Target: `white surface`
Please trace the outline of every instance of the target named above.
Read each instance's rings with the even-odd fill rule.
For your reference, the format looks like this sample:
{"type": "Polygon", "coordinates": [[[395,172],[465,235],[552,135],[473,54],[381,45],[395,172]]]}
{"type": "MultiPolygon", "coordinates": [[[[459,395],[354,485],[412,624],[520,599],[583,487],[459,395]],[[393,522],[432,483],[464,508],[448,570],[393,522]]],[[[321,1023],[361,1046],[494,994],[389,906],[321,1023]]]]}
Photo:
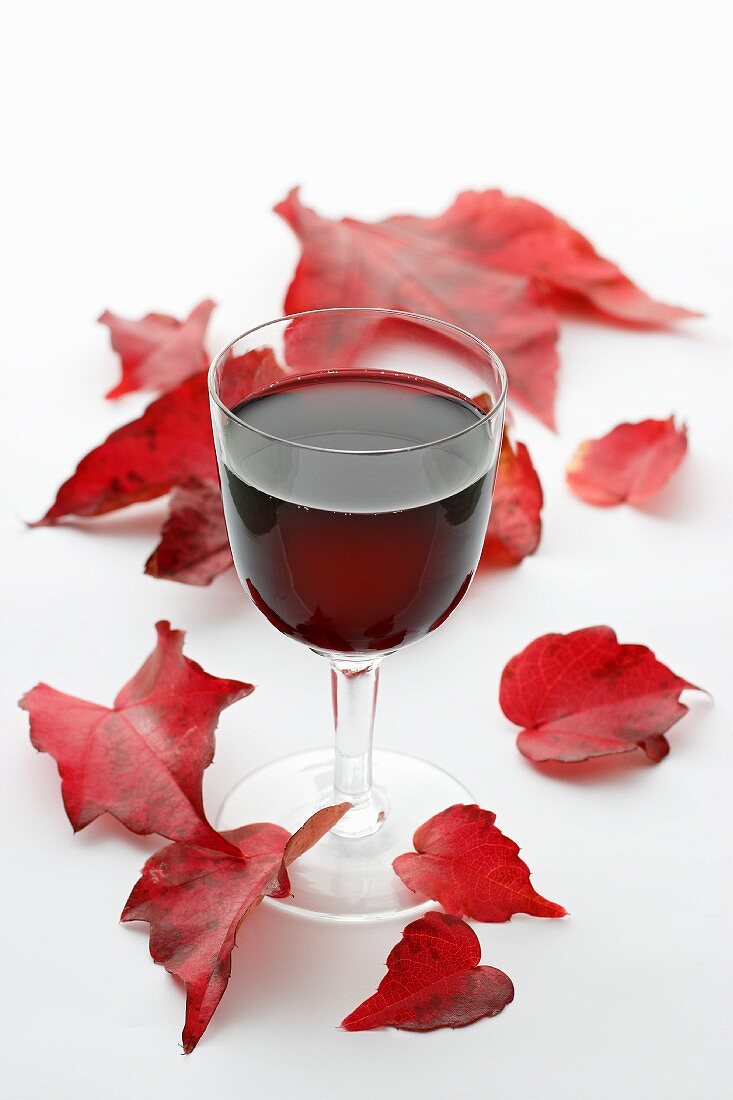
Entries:
{"type": "Polygon", "coordinates": [[[230,5],[29,3],[15,6],[0,41],[4,107],[2,235],[3,591],[2,943],[2,1089],[11,1098],[366,1097],[616,1098],[723,1096],[729,1079],[731,706],[730,701],[730,192],[725,85],[730,44],[712,4],[481,5],[445,4],[230,5]],[[246,603],[232,574],[203,591],[148,579],[140,573],[165,508],[159,502],[82,529],[25,531],[19,517],[37,517],[82,453],[142,407],[145,399],[101,400],[118,371],[104,330],[93,322],[104,306],[131,316],[153,309],[180,313],[207,295],[222,301],[211,341],[277,313],[298,252],[289,232],[268,210],[298,180],[319,210],[373,217],[399,210],[437,211],[462,187],[495,185],[539,199],[570,218],[658,296],[705,309],[710,317],[674,336],[568,323],[563,329],[558,436],[519,415],[516,434],[529,443],[547,494],[541,551],[515,571],[482,579],[450,622],[429,640],[391,659],[385,669],[377,738],[383,746],[422,754],[464,778],[523,850],[539,890],[570,909],[570,919],[477,926],[486,961],[505,969],[516,984],[516,1001],[499,1017],[458,1032],[344,1034],[335,1025],[376,987],[400,924],[356,929],[301,923],[261,909],[242,933],[229,990],[201,1046],[187,1059],[178,1056],[184,994],[148,957],[145,928],[120,928],[116,918],[154,842],[99,822],[74,839],[62,809],[54,763],[33,753],[15,698],[40,679],[93,700],[108,701],[153,644],[153,621],[163,616],[189,631],[188,652],[215,673],[254,680],[259,690],[224,715],[204,794],[212,814],[239,775],[285,752],[322,743],[329,723],[327,672],[310,653],[281,637],[246,603]],[[548,776],[523,761],[497,703],[498,678],[506,659],[538,634],[611,623],[624,641],[647,643],[672,669],[713,692],[671,733],[672,752],[658,768],[636,761],[548,776]],[[690,422],[691,452],[678,477],[646,510],[593,510],[567,494],[561,470],[578,442],[624,420],[672,413],[690,422]]]}

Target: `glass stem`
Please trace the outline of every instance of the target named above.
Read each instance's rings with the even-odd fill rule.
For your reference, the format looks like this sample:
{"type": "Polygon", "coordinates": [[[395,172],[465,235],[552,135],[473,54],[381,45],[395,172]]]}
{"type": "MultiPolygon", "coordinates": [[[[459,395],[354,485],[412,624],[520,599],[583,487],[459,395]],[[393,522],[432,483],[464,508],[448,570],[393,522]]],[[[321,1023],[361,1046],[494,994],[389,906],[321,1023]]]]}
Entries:
{"type": "Polygon", "coordinates": [[[338,836],[361,837],[375,833],[382,825],[389,806],[383,792],[372,786],[372,744],[381,657],[364,661],[331,659],[332,698],[335,730],[334,803],[350,801],[354,808],[347,813],[333,830],[338,836]]]}

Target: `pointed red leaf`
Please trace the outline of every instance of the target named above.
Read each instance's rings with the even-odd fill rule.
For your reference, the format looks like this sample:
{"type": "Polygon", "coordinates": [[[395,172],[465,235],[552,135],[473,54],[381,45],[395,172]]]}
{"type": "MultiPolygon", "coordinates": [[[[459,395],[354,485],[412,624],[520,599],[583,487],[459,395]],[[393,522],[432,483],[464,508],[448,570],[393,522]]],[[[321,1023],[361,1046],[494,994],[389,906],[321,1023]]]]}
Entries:
{"type": "Polygon", "coordinates": [[[405,927],[401,940],[392,950],[387,960],[388,973],[382,980],[376,992],[343,1020],[341,1027],[349,1031],[361,1031],[388,1026],[410,1031],[428,1031],[443,1027],[458,1028],[498,1014],[514,999],[514,987],[508,976],[496,968],[480,965],[481,945],[471,927],[458,918],[436,912],[430,912],[405,927]]]}
{"type": "Polygon", "coordinates": [[[598,756],[631,752],[640,747],[654,763],[662,759],[670,749],[664,733],[689,710],[678,698],[685,688],[700,690],[662,664],[646,646],[619,644],[614,630],[604,625],[563,634],[548,634],[537,639],[509,661],[502,674],[499,702],[507,719],[524,728],[517,737],[517,747],[529,760],[575,762],[598,756]]]}
{"type": "Polygon", "coordinates": [[[185,1053],[190,1053],[198,1043],[225,991],[231,972],[231,956],[239,927],[265,896],[283,897],[290,891],[286,868],[314,844],[343,816],[350,806],[349,802],[317,811],[292,837],[276,824],[253,824],[221,834],[237,854],[223,854],[179,843],[165,846],[148,859],[122,913],[122,922],[145,921],[150,924],[150,952],[153,959],[185,984],[187,996],[185,1024],[182,1039],[185,1053]]]}
{"type": "Polygon", "coordinates": [[[216,466],[210,423],[205,371],[193,376],[149,405],[141,417],[119,428],[81,460],[75,472],[59,489],[54,503],[38,525],[51,525],[67,515],[95,516],[163,495],[176,485],[194,476],[203,480],[216,478],[216,466]]]}
{"type": "Polygon", "coordinates": [[[323,807],[311,816],[290,838],[285,847],[280,865],[268,889],[269,896],[280,899],[291,896],[291,887],[288,872],[289,867],[339,822],[348,810],[353,806],[348,801],[331,806],[323,807]]]}
{"type": "Polygon", "coordinates": [[[145,572],[155,577],[198,586],[208,585],[217,576],[231,567],[233,562],[227,534],[219,487],[215,482],[191,479],[176,489],[171,497],[169,516],[162,530],[160,543],[146,563],[145,572]]]}
{"type": "MultiPolygon", "coordinates": [[[[53,525],[66,515],[95,516],[161,496],[193,477],[201,481],[216,480],[217,472],[211,428],[206,372],[199,372],[150,404],[139,418],[119,428],[81,460],[75,472],[59,489],[54,504],[35,526],[53,525]]],[[[239,368],[229,374],[226,400],[234,393],[241,399],[271,379],[274,359],[270,349],[258,349],[231,361],[239,368]]]]}
{"type": "Polygon", "coordinates": [[[489,524],[479,567],[514,565],[535,552],[539,544],[542,526],[540,514],[543,504],[542,487],[526,446],[522,443],[512,444],[506,427],[501,450],[489,524]]]}
{"type": "Polygon", "coordinates": [[[495,826],[496,815],[477,806],[456,804],[431,818],[416,831],[413,841],[416,851],[398,856],[393,863],[394,870],[409,889],[437,901],[449,913],[487,922],[505,922],[518,913],[555,918],[567,915],[564,908],[541,897],[531,885],[529,867],[518,857],[519,847],[495,826]]]}
{"type": "Polygon", "coordinates": [[[258,347],[239,356],[229,355],[219,389],[219,398],[230,410],[254,393],[283,379],[288,372],[282,367],[271,348],[267,347],[258,347]]]}
{"type": "MultiPolygon", "coordinates": [[[[332,222],[302,205],[295,189],[275,209],[298,235],[304,251],[286,297],[285,310],[290,313],[319,308],[348,306],[385,307],[435,316],[458,325],[488,342],[502,358],[510,375],[512,395],[548,425],[552,426],[557,360],[557,327],[555,315],[528,280],[520,276],[490,269],[412,229],[415,218],[392,218],[375,224],[348,218],[332,222]]],[[[366,316],[361,330],[356,332],[352,320],[348,328],[339,326],[337,318],[330,328],[327,347],[324,342],[324,325],[314,328],[303,321],[289,330],[288,359],[295,368],[311,369],[328,364],[331,368],[347,365],[373,335],[379,320],[366,316]]]]}
{"type": "Polygon", "coordinates": [[[653,327],[664,327],[682,319],[700,316],[689,310],[655,301],[630,281],[615,264],[600,256],[589,241],[565,221],[541,206],[526,199],[506,195],[499,190],[491,189],[481,192],[464,192],[442,215],[432,218],[402,217],[387,219],[387,227],[424,239],[429,244],[451,251],[454,255],[489,268],[525,276],[556,294],[582,301],[618,321],[653,327]]]}
{"type": "Polygon", "coordinates": [[[112,346],[121,358],[122,376],[117,385],[107,393],[107,398],[114,398],[135,390],[168,391],[195,373],[206,370],[208,359],[204,346],[204,339],[209,320],[216,303],[209,299],[198,304],[183,322],[166,314],[150,313],[137,320],[128,320],[105,310],[98,320],[110,329],[112,346]]]}
{"type": "Polygon", "coordinates": [[[184,632],[172,630],[168,622],[157,623],[157,647],[119,693],[112,709],[67,695],[44,684],[36,685],[19,703],[30,715],[31,741],[37,750],[51,754],[59,765],[65,809],[75,831],[81,830],[103,813],[110,813],[136,834],[157,833],[168,838],[227,851],[230,847],[206,821],[202,798],[202,776],[213,757],[215,729],[221,710],[253,692],[251,684],[214,677],[182,653],[184,632]]]}
{"type": "Polygon", "coordinates": [[[682,461],[687,451],[687,427],[676,428],[673,416],[667,420],[647,420],[637,423],[626,423],[619,425],[603,437],[582,443],[567,467],[566,476],[572,491],[584,501],[598,506],[611,506],[626,502],[632,504],[643,502],[664,486],[682,461]]]}

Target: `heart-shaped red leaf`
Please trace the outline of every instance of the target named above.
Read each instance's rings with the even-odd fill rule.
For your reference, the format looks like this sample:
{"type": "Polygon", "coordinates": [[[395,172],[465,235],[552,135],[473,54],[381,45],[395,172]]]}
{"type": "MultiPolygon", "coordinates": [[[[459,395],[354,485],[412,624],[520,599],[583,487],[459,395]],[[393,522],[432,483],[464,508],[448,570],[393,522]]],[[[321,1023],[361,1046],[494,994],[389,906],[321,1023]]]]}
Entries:
{"type": "MultiPolygon", "coordinates": [[[[194,375],[150,404],[139,418],[118,429],[82,459],[75,472],[59,489],[54,504],[35,526],[53,525],[66,515],[95,516],[158,497],[193,477],[201,481],[216,481],[217,471],[212,437],[206,371],[194,375]]],[[[240,400],[272,379],[274,358],[269,348],[254,350],[231,361],[226,394],[221,395],[226,403],[234,394],[240,400]]]]}
{"type": "Polygon", "coordinates": [[[505,429],[500,456],[489,524],[479,567],[514,565],[535,552],[539,544],[542,529],[541,514],[543,503],[542,487],[526,446],[522,443],[511,444],[509,432],[505,429]]]}
{"type": "MultiPolygon", "coordinates": [[[[392,218],[373,224],[349,218],[331,222],[301,204],[295,189],[275,208],[300,238],[304,251],[284,303],[288,313],[327,307],[385,307],[434,316],[458,325],[488,342],[503,359],[510,377],[513,396],[548,425],[552,426],[557,364],[557,327],[555,315],[527,278],[482,266],[449,246],[430,240],[430,235],[412,230],[414,218],[392,218]]],[[[340,328],[337,317],[328,332],[328,344],[324,343],[324,325],[315,328],[302,321],[290,331],[287,349],[291,367],[307,369],[348,365],[371,338],[381,321],[366,316],[359,332],[353,324],[340,328]]]]}
{"type": "Polygon", "coordinates": [[[409,889],[437,901],[449,913],[457,917],[465,916],[485,922],[505,922],[518,913],[555,918],[567,915],[564,908],[541,897],[531,885],[529,867],[518,857],[519,847],[495,826],[496,815],[477,806],[456,804],[431,818],[416,831],[413,841],[416,851],[398,856],[393,863],[394,870],[409,889]]]}
{"type": "Polygon", "coordinates": [[[232,566],[233,562],[226,529],[219,487],[215,482],[191,479],[175,489],[171,497],[169,516],[162,530],[160,543],[146,563],[145,572],[154,577],[200,586],[208,585],[217,576],[232,566]]]}
{"type": "Polygon", "coordinates": [[[462,193],[444,213],[435,218],[401,217],[389,219],[386,224],[394,230],[423,238],[427,243],[450,251],[455,255],[492,269],[526,276],[556,295],[584,302],[610,317],[624,322],[654,327],[665,327],[681,319],[700,316],[689,310],[655,301],[630,281],[615,264],[600,256],[589,241],[565,221],[534,202],[492,189],[486,191],[462,193]]]}
{"type": "Polygon", "coordinates": [[[670,749],[664,733],[689,710],[678,698],[685,688],[700,690],[659,662],[647,646],[620,644],[612,628],[598,625],[566,634],[550,634],[539,637],[508,662],[502,674],[499,702],[507,719],[524,728],[517,737],[517,748],[528,758],[536,762],[548,761],[577,762],[593,757],[643,750],[654,763],[662,759],[670,749]]]}
{"type": "Polygon", "coordinates": [[[254,824],[222,833],[232,854],[224,854],[178,843],[165,846],[148,859],[122,913],[122,922],[145,921],[150,924],[150,952],[153,959],[185,984],[187,996],[185,1025],[182,1038],[185,1054],[195,1049],[225,991],[231,972],[231,954],[235,945],[238,928],[265,896],[284,897],[289,891],[287,868],[336,824],[351,805],[346,803],[318,811],[292,836],[275,824],[254,824]]]}
{"type": "Polygon", "coordinates": [[[645,501],[663,487],[683,460],[687,450],[687,433],[685,427],[677,428],[673,416],[666,420],[647,420],[637,423],[626,423],[619,425],[603,437],[582,443],[568,465],[566,474],[568,483],[575,494],[586,502],[601,506],[611,506],[626,502],[633,504],[645,501]]]}
{"type": "Polygon", "coordinates": [[[202,802],[202,776],[213,757],[215,728],[222,709],[253,692],[251,684],[214,677],[182,653],[184,632],[172,630],[168,622],[157,623],[157,646],[135,675],[118,694],[112,709],[67,695],[44,684],[36,685],[19,703],[30,715],[31,741],[38,751],[51,753],[58,765],[65,809],[75,831],[81,830],[103,813],[110,813],[136,834],[157,833],[168,838],[227,851],[231,846],[207,823],[202,802]]]}
{"type": "Polygon", "coordinates": [[[480,965],[481,945],[471,927],[457,917],[431,911],[405,928],[401,940],[392,950],[387,960],[388,971],[375,993],[343,1020],[341,1027],[349,1031],[360,1031],[389,1026],[404,1030],[427,1031],[443,1027],[458,1028],[498,1014],[514,999],[514,987],[508,976],[496,968],[480,965]]]}
{"type": "Polygon", "coordinates": [[[109,328],[113,348],[121,358],[122,376],[117,385],[106,395],[110,399],[135,390],[168,391],[193,374],[206,369],[208,360],[204,345],[204,339],[209,320],[216,303],[208,299],[198,304],[183,322],[166,314],[150,313],[137,320],[128,320],[105,310],[98,320],[109,328]]]}

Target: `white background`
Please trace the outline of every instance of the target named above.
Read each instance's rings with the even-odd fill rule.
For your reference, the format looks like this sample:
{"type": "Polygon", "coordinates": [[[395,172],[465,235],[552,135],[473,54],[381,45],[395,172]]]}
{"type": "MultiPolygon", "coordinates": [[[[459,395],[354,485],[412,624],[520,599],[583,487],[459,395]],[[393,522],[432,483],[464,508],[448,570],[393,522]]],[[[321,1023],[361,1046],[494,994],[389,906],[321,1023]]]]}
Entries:
{"type": "Polygon", "coordinates": [[[447,3],[167,4],[16,3],[0,36],[3,121],[2,223],[3,661],[1,1082],[6,1097],[426,1097],[575,1098],[724,1096],[731,989],[730,424],[730,177],[726,169],[729,42],[712,3],[512,4],[447,3]],[[422,754],[463,778],[523,849],[538,890],[570,909],[569,919],[477,926],[486,961],[505,969],[516,984],[516,1001],[499,1017],[458,1032],[345,1034],[339,1020],[376,987],[400,924],[354,930],[299,922],[262,907],[241,934],[231,985],[202,1043],[189,1059],[178,1055],[184,1000],[181,988],[148,958],[145,926],[120,928],[117,918],[144,858],[157,845],[99,821],[75,839],[64,816],[54,762],[32,751],[16,698],[38,680],[107,703],[153,645],[153,622],[163,616],[189,632],[188,652],[216,674],[254,680],[257,692],[224,714],[204,796],[212,814],[239,775],[279,755],[328,740],[327,672],[310,653],[279,636],[246,602],[232,573],[204,591],[152,580],[140,572],[165,510],[162,501],[91,524],[28,532],[80,455],[144,407],[145,397],[103,401],[118,369],[96,316],[106,307],[131,317],[155,309],[181,314],[206,295],[221,301],[210,343],[278,313],[298,248],[269,207],[299,181],[306,200],[327,214],[435,213],[461,188],[495,185],[539,200],[570,219],[657,296],[704,310],[708,317],[672,335],[574,323],[563,326],[557,436],[519,414],[516,434],[528,443],[546,488],[545,527],[540,551],[516,570],[480,579],[451,621],[430,640],[391,659],[385,669],[377,738],[382,745],[422,754]],[[499,674],[506,660],[538,634],[609,622],[624,641],[646,643],[678,673],[712,691],[671,733],[672,754],[656,768],[636,759],[569,770],[535,769],[520,757],[497,702],[499,674]],[[672,413],[690,423],[691,453],[674,481],[645,509],[595,510],[569,496],[561,471],[578,442],[623,421],[672,413]]]}

